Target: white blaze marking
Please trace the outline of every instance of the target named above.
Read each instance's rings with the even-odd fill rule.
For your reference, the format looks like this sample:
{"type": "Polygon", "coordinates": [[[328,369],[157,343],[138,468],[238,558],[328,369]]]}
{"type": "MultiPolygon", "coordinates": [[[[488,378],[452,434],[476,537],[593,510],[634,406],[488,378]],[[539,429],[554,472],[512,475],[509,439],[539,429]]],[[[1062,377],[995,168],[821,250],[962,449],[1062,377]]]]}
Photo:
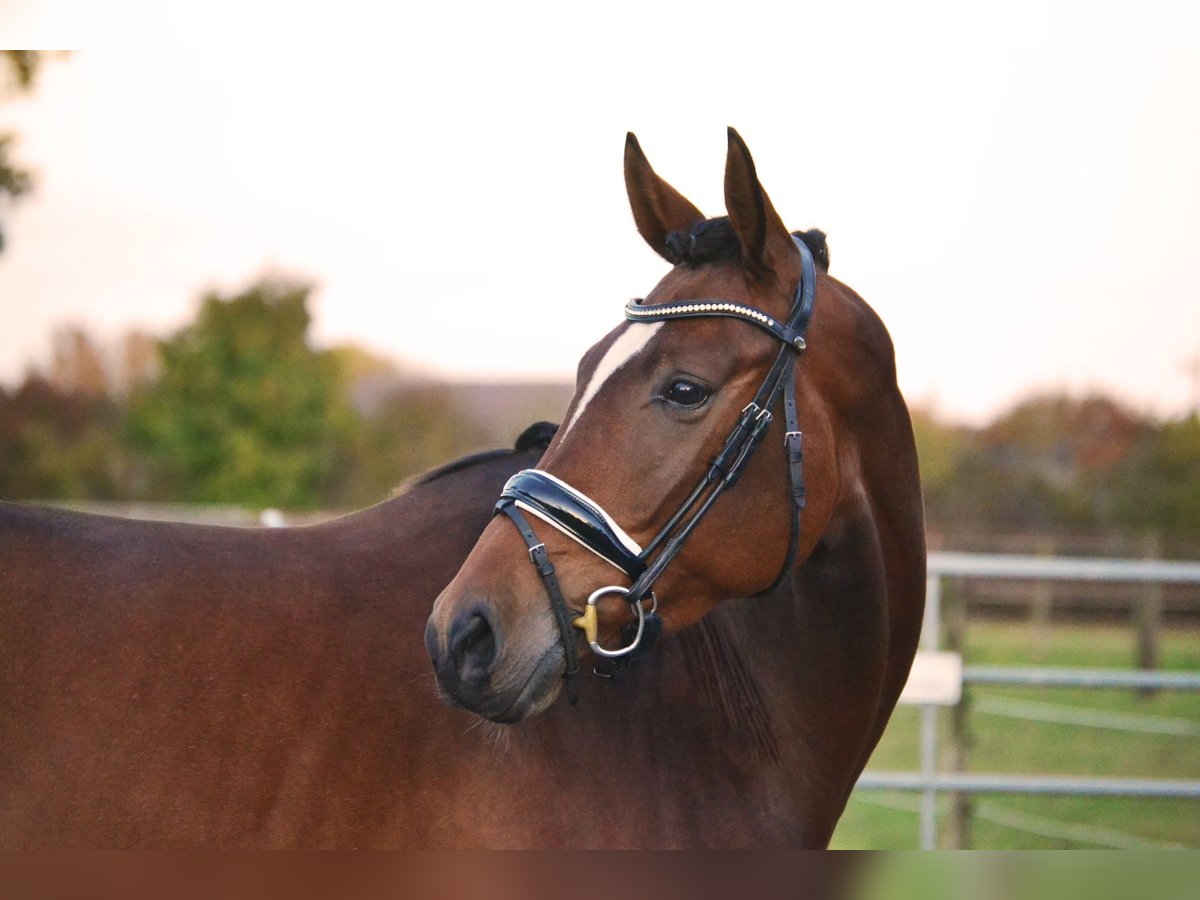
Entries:
{"type": "Polygon", "coordinates": [[[587,406],[609,377],[645,348],[650,340],[664,323],[633,323],[613,342],[596,368],[586,388],[580,398],[575,411],[563,434],[570,430],[587,406]]]}

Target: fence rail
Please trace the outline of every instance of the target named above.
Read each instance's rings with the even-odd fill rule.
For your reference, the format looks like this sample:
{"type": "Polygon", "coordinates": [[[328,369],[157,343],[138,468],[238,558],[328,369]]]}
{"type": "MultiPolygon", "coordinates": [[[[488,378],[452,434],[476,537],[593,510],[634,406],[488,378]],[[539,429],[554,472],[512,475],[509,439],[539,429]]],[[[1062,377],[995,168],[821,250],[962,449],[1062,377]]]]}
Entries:
{"type": "Polygon", "coordinates": [[[1074,557],[1050,557],[997,554],[984,554],[945,551],[929,553],[927,571],[940,577],[966,577],[1000,579],[1012,579],[1172,584],[1200,584],[1200,562],[1141,559],[1121,559],[1074,557]]]}
{"type": "Polygon", "coordinates": [[[1167,689],[1188,690],[1200,690],[1200,672],[1162,672],[1101,669],[1033,668],[992,666],[966,666],[963,670],[963,684],[1012,685],[1039,687],[1119,688],[1147,690],[1167,689]]]}
{"type": "Polygon", "coordinates": [[[869,772],[862,775],[858,783],[859,788],[875,789],[972,793],[1003,793],[1113,796],[1200,799],[1200,781],[1188,780],[1117,778],[1099,779],[1065,776],[1044,776],[976,773],[942,773],[929,777],[913,772],[869,772]]]}
{"type": "MultiPolygon", "coordinates": [[[[1060,794],[1200,799],[1200,780],[1135,778],[1095,778],[1060,775],[1022,775],[1002,773],[940,772],[936,705],[921,703],[920,770],[913,772],[864,772],[857,783],[857,789],[914,791],[921,794],[920,847],[933,850],[937,842],[936,806],[938,793],[1060,794]]],[[[1005,580],[1116,582],[1141,585],[1200,584],[1200,563],[1144,559],[1066,558],[951,552],[929,553],[926,604],[921,643],[923,651],[938,651],[941,631],[941,582],[946,577],[1005,580]]],[[[1174,672],[986,666],[968,666],[962,669],[963,685],[1016,685],[1037,687],[1118,688],[1144,690],[1200,690],[1200,672],[1174,672]]]]}

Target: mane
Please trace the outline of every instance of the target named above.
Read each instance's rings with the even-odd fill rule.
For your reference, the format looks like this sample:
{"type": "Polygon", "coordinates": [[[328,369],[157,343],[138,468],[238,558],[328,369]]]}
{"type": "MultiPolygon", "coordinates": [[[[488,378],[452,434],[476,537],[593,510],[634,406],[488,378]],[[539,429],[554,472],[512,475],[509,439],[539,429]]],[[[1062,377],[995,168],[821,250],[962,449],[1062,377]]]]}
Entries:
{"type": "Polygon", "coordinates": [[[542,452],[547,448],[558,428],[557,424],[546,422],[538,422],[527,427],[518,437],[512,449],[495,449],[483,451],[468,455],[406,480],[393,493],[397,495],[430,483],[457,472],[503,457],[518,453],[536,450],[542,452]]]}
{"type": "MultiPolygon", "coordinates": [[[[728,217],[724,216],[698,222],[689,232],[671,231],[665,239],[666,248],[674,263],[695,266],[728,258],[740,253],[740,241],[728,217]]],[[[830,257],[826,234],[819,229],[814,228],[801,232],[792,232],[793,236],[801,240],[812,253],[817,267],[823,272],[828,272],[830,257]]]]}

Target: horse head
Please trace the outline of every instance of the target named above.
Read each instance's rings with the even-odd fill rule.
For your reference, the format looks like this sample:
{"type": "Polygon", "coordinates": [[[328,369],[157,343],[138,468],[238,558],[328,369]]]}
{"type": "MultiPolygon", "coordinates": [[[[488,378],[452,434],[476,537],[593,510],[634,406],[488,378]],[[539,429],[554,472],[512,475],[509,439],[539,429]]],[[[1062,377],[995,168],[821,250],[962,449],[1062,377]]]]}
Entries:
{"type": "Polygon", "coordinates": [[[845,341],[825,338],[845,325],[846,311],[825,310],[827,253],[820,232],[791,235],[760,184],[750,152],[738,134],[730,128],[724,186],[727,215],[710,220],[652,169],[632,133],[625,144],[625,181],[638,232],[673,267],[648,295],[626,307],[626,321],[599,340],[579,363],[576,394],[538,470],[515,476],[497,506],[499,512],[435,604],[425,639],[444,698],[495,721],[513,722],[546,709],[583,656],[620,655],[661,627],[669,632],[696,622],[724,599],[765,593],[808,556],[828,525],[841,491],[835,417],[836,395],[862,388],[853,373],[838,373],[837,354],[845,341]]]}

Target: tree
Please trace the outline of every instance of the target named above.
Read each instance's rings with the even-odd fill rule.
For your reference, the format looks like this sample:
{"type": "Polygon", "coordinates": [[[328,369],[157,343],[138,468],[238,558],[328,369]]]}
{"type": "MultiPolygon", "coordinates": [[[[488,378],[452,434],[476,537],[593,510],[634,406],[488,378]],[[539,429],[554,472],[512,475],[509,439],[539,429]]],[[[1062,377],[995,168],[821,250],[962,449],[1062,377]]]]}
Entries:
{"type": "Polygon", "coordinates": [[[1142,449],[1155,439],[1157,428],[1110,398],[1095,396],[1078,399],[1059,394],[1029,397],[981,430],[951,429],[919,414],[914,416],[929,520],[948,528],[968,523],[979,527],[1030,530],[1095,530],[1124,524],[1133,518],[1123,497],[1139,495],[1146,487],[1147,467],[1136,462],[1150,451],[1142,449]]]}
{"type": "Polygon", "coordinates": [[[1122,526],[1157,532],[1168,537],[1200,537],[1200,418],[1194,414],[1187,418],[1168,423],[1147,433],[1136,449],[1118,470],[1115,482],[1119,489],[1115,501],[1117,522],[1122,526]]]}
{"type": "Polygon", "coordinates": [[[482,429],[463,414],[454,392],[448,385],[427,382],[395,386],[378,399],[356,433],[350,465],[344,467],[330,500],[335,506],[354,507],[379,501],[409,477],[486,445],[482,429]]]}
{"type": "Polygon", "coordinates": [[[114,499],[120,496],[127,466],[125,455],[118,438],[121,410],[107,395],[63,389],[37,374],[30,374],[12,394],[0,389],[0,497],[31,500],[77,499],[114,499]]]}
{"type": "Polygon", "coordinates": [[[331,506],[347,508],[379,502],[409,477],[489,444],[484,428],[461,406],[461,390],[431,379],[427,374],[404,366],[355,345],[342,345],[331,349],[341,368],[349,399],[360,419],[352,445],[351,457],[331,486],[325,500],[331,506]]]}
{"type": "MultiPolygon", "coordinates": [[[[11,148],[16,136],[10,133],[1,133],[0,138],[0,210],[32,190],[33,182],[31,174],[12,159],[11,148]]],[[[0,79],[6,79],[16,91],[27,91],[32,89],[44,55],[36,51],[4,50],[2,58],[5,64],[0,67],[0,79]]],[[[2,222],[0,222],[0,252],[4,250],[5,236],[2,222]]]]}
{"type": "Polygon", "coordinates": [[[334,354],[314,350],[307,342],[309,285],[266,277],[236,296],[226,297],[213,293],[204,298],[196,321],[160,344],[159,378],[134,391],[125,435],[141,459],[139,492],[154,499],[239,503],[255,506],[310,507],[317,505],[349,452],[357,419],[346,397],[339,364],[334,354]]]}
{"type": "Polygon", "coordinates": [[[53,353],[49,371],[49,379],[56,389],[67,394],[81,394],[92,397],[101,397],[110,393],[110,384],[103,353],[92,337],[79,327],[65,327],[57,329],[53,336],[53,353]]]}

